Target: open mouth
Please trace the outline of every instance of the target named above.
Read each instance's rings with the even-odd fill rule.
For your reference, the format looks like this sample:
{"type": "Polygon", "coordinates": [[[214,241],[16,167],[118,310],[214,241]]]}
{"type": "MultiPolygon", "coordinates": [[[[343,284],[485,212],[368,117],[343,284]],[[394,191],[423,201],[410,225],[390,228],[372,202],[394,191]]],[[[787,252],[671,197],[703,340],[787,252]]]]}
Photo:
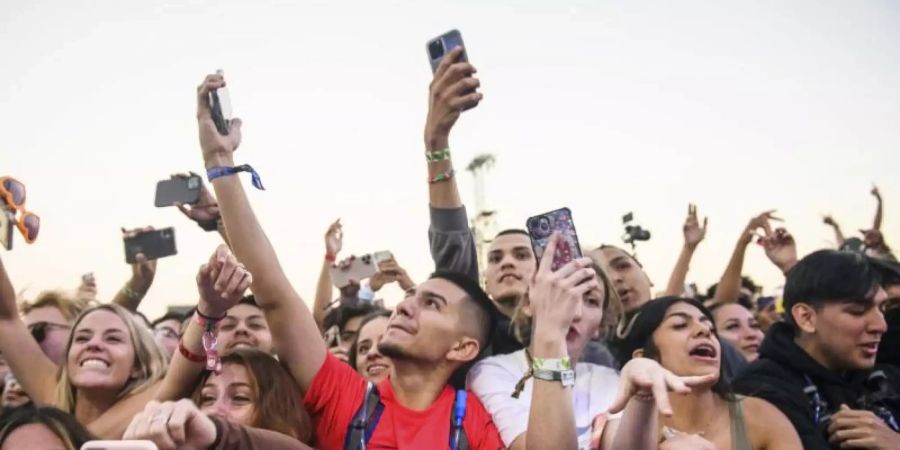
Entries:
{"type": "Polygon", "coordinates": [[[865,356],[870,358],[876,356],[878,351],[879,342],[870,342],[860,346],[863,350],[865,356]]]}
{"type": "Polygon", "coordinates": [[[109,368],[110,366],[109,362],[98,358],[86,358],[80,362],[79,366],[83,368],[97,368],[102,369],[109,368]]]}
{"type": "Polygon", "coordinates": [[[706,343],[699,344],[689,351],[689,355],[694,358],[703,360],[712,361],[716,360],[718,355],[716,349],[712,344],[706,343]]]}
{"type": "Polygon", "coordinates": [[[626,288],[621,288],[623,289],[618,289],[617,292],[620,298],[623,303],[627,303],[630,299],[630,294],[631,290],[626,288]]]}
{"type": "Polygon", "coordinates": [[[502,275],[499,279],[499,283],[502,283],[508,280],[517,281],[521,281],[521,277],[515,274],[509,273],[507,274],[502,275]]]}
{"type": "Polygon", "coordinates": [[[249,341],[240,340],[238,341],[233,341],[229,343],[227,347],[228,349],[251,348],[251,349],[256,348],[255,344],[249,341]]]}
{"type": "Polygon", "coordinates": [[[366,374],[370,377],[376,377],[381,375],[388,370],[388,366],[384,364],[377,363],[373,363],[366,368],[366,374]]]}

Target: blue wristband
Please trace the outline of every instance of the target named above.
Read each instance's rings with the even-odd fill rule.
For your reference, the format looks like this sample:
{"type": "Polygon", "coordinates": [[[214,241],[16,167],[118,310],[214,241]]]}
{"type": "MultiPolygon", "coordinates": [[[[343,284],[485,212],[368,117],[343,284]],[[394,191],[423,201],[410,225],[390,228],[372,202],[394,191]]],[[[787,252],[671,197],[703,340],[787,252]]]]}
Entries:
{"type": "Polygon", "coordinates": [[[253,186],[257,189],[261,190],[265,190],[262,184],[259,174],[248,164],[232,167],[214,167],[207,170],[207,176],[210,183],[217,178],[230,175],[236,174],[240,172],[247,172],[251,173],[251,178],[253,186]]]}

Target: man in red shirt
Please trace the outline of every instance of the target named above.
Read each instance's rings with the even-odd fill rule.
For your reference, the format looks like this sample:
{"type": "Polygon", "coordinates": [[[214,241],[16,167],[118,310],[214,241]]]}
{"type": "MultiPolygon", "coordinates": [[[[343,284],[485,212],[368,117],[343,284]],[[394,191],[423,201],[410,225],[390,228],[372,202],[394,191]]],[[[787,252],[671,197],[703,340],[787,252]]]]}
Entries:
{"type": "MultiPolygon", "coordinates": [[[[369,417],[366,449],[397,448],[419,449],[450,448],[451,437],[462,437],[470,450],[495,450],[504,448],[497,429],[475,395],[470,395],[457,406],[455,398],[459,396],[448,384],[449,379],[464,379],[465,369],[482,353],[493,321],[492,304],[476,282],[463,275],[446,272],[437,274],[409,292],[392,317],[379,349],[393,360],[394,366],[390,377],[378,385],[375,400],[382,403],[378,413],[369,417]],[[451,427],[451,418],[459,417],[461,427],[451,427]],[[465,404],[464,415],[460,414],[461,405],[465,404]]],[[[240,171],[253,171],[249,166],[234,167],[233,153],[241,141],[241,123],[239,119],[230,120],[228,135],[219,134],[213,121],[208,101],[209,91],[226,86],[221,75],[210,75],[198,89],[198,115],[200,142],[209,178],[216,194],[231,248],[254,277],[251,289],[270,326],[276,353],[305,394],[304,400],[315,423],[317,447],[327,450],[344,449],[355,416],[371,396],[367,394],[367,385],[363,378],[328,352],[312,314],[288,280],[267,237],[255,216],[238,177],[240,171]]],[[[347,448],[361,448],[360,443],[356,442],[347,448]]]]}

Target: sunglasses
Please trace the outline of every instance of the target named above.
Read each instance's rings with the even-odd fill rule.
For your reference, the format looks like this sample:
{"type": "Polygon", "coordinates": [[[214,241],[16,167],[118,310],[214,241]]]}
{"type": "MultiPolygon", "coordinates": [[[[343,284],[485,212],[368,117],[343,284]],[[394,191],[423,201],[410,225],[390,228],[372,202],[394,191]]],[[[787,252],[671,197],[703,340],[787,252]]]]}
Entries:
{"type": "Polygon", "coordinates": [[[15,211],[15,220],[17,227],[25,240],[29,244],[33,243],[36,239],[40,228],[40,219],[37,215],[27,211],[24,207],[26,196],[25,185],[12,177],[4,176],[0,178],[0,196],[8,207],[15,211]]]}
{"type": "Polygon", "coordinates": [[[31,324],[28,327],[31,334],[38,344],[42,343],[47,337],[47,332],[52,329],[62,329],[69,330],[71,327],[68,325],[59,324],[48,322],[42,322],[44,321],[31,324]]]}

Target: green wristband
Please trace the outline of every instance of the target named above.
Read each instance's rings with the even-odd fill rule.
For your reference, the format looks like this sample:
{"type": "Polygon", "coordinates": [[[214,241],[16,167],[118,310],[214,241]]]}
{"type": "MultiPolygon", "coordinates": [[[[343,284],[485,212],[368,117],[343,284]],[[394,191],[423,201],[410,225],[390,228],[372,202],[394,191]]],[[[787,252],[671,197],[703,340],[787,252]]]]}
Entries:
{"type": "Polygon", "coordinates": [[[428,162],[438,162],[450,160],[451,155],[449,148],[444,149],[426,152],[425,156],[428,162]]]}

